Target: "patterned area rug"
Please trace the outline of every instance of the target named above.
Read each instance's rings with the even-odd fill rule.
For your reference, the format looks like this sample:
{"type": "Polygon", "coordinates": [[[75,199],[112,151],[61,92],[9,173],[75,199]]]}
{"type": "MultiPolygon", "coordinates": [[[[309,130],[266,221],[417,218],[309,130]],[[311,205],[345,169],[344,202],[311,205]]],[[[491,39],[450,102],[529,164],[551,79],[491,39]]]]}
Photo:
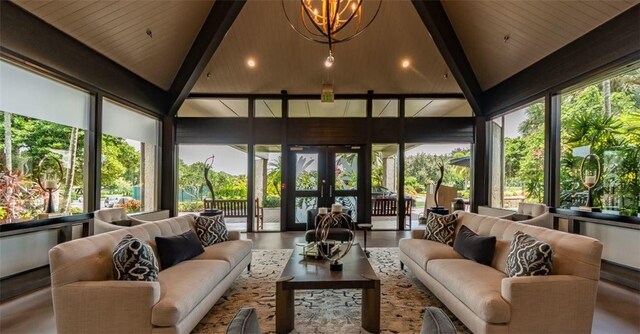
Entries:
{"type": "MultiPolygon", "coordinates": [[[[275,281],[281,274],[291,254],[291,249],[283,250],[254,250],[251,272],[244,271],[231,287],[194,329],[193,333],[205,334],[216,333],[224,333],[229,322],[241,307],[255,307],[258,313],[261,330],[265,333],[275,333],[275,281]]],[[[422,325],[423,308],[427,306],[436,306],[444,309],[456,326],[458,333],[471,333],[468,329],[447,310],[443,305],[408,269],[401,271],[399,267],[398,248],[369,248],[371,255],[370,261],[381,282],[381,329],[383,333],[419,333],[422,325]]],[[[296,330],[292,333],[367,333],[360,325],[361,290],[308,290],[295,292],[296,330]]]]}

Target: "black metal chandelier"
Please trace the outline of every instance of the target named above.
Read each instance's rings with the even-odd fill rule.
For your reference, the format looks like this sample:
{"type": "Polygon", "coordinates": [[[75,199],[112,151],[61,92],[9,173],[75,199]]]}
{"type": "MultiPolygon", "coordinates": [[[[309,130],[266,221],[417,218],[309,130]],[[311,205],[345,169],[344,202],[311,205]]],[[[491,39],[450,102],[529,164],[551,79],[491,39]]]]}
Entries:
{"type": "Polygon", "coordinates": [[[299,22],[295,23],[290,19],[294,16],[289,15],[285,3],[286,0],[282,0],[282,6],[284,14],[291,27],[295,31],[307,40],[329,45],[329,54],[325,62],[325,67],[331,67],[334,61],[333,52],[334,45],[351,40],[361,34],[376,18],[380,10],[382,0],[378,0],[377,6],[375,6],[375,0],[368,1],[367,5],[372,4],[371,8],[375,8],[374,12],[365,22],[363,15],[363,6],[364,0],[300,0],[300,13],[299,22]]]}

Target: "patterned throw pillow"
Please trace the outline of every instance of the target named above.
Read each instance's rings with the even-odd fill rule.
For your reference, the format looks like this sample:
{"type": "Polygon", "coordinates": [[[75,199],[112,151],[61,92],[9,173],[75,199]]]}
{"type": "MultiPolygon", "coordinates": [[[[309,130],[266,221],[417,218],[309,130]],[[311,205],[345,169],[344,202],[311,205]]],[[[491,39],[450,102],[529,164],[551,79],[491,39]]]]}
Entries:
{"type": "Polygon", "coordinates": [[[151,247],[132,235],[127,233],[116,246],[113,252],[114,274],[117,280],[138,281],[158,281],[158,265],[155,256],[151,247]]]}
{"type": "Polygon", "coordinates": [[[457,214],[440,215],[430,212],[428,216],[424,235],[424,239],[435,241],[451,246],[453,245],[455,230],[455,225],[457,218],[457,214]]]}
{"type": "Polygon", "coordinates": [[[227,227],[224,221],[224,215],[219,215],[217,216],[202,216],[196,217],[195,223],[195,227],[197,235],[204,247],[229,240],[227,227]]]}
{"type": "Polygon", "coordinates": [[[518,230],[514,235],[509,251],[507,259],[507,274],[509,277],[524,276],[537,276],[550,274],[552,270],[552,258],[553,252],[550,245],[518,230]]]}

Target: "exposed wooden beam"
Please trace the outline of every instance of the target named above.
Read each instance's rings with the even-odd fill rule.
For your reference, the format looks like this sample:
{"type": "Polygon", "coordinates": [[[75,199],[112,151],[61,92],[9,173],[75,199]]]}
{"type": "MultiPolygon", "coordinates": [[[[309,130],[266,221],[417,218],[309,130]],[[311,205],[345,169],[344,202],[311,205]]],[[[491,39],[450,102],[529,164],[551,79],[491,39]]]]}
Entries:
{"type": "MultiPolygon", "coordinates": [[[[412,99],[459,99],[464,100],[465,96],[460,93],[418,93],[396,94],[388,94],[373,94],[373,99],[399,99],[403,98],[412,99]]],[[[236,93],[190,93],[186,98],[212,98],[227,99],[244,98],[267,99],[280,99],[281,94],[258,94],[236,93]]],[[[367,99],[369,95],[365,93],[366,94],[336,94],[334,99],[367,99]]],[[[303,99],[320,100],[320,94],[290,94],[289,99],[303,99]]]]}
{"type": "Polygon", "coordinates": [[[246,1],[242,0],[228,1],[230,0],[216,0],[212,8],[176,76],[169,90],[169,97],[168,116],[174,116],[195,85],[197,81],[221,43],[224,37],[240,12],[246,1]]]}
{"type": "Polygon", "coordinates": [[[514,108],[538,98],[542,98],[547,93],[553,93],[576,84],[593,77],[634,61],[640,60],[640,5],[636,5],[605,23],[488,90],[484,94],[483,99],[485,114],[492,117],[505,113],[514,108]]]}
{"type": "Polygon", "coordinates": [[[97,90],[142,108],[153,114],[160,116],[166,111],[167,97],[166,92],[103,55],[85,45],[18,6],[8,1],[0,1],[0,49],[2,53],[38,66],[72,83],[86,89],[97,90]]]}
{"type": "Polygon", "coordinates": [[[454,30],[442,5],[441,1],[433,0],[411,0],[416,10],[430,34],[436,46],[440,52],[451,72],[476,115],[483,115],[482,106],[482,90],[454,30]]]}

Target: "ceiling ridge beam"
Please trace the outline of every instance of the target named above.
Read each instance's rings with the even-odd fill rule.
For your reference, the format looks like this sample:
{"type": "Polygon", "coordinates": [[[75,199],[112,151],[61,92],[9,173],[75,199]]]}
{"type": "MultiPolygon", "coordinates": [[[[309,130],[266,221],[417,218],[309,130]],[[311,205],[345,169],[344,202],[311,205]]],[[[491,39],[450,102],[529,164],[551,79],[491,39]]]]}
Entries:
{"type": "Polygon", "coordinates": [[[169,90],[168,116],[175,116],[178,110],[191,91],[223,40],[226,34],[239,14],[246,1],[242,0],[228,1],[230,0],[216,0],[212,7],[177,74],[169,90]]]}
{"type": "Polygon", "coordinates": [[[484,92],[483,108],[487,115],[494,116],[504,113],[540,97],[549,91],[553,93],[577,84],[591,77],[605,73],[616,68],[640,59],[640,25],[638,21],[640,14],[640,3],[625,11],[594,29],[484,92]]]}
{"type": "Polygon", "coordinates": [[[89,90],[97,90],[138,107],[155,116],[163,116],[166,108],[167,96],[165,91],[121,65],[58,29],[21,7],[9,1],[0,1],[0,28],[1,52],[20,61],[31,63],[53,74],[70,83],[89,90]]]}
{"type": "Polygon", "coordinates": [[[451,73],[457,82],[470,105],[476,115],[482,115],[482,90],[452,25],[441,2],[437,0],[412,0],[413,5],[425,26],[429,32],[433,41],[444,59],[451,73]]]}

